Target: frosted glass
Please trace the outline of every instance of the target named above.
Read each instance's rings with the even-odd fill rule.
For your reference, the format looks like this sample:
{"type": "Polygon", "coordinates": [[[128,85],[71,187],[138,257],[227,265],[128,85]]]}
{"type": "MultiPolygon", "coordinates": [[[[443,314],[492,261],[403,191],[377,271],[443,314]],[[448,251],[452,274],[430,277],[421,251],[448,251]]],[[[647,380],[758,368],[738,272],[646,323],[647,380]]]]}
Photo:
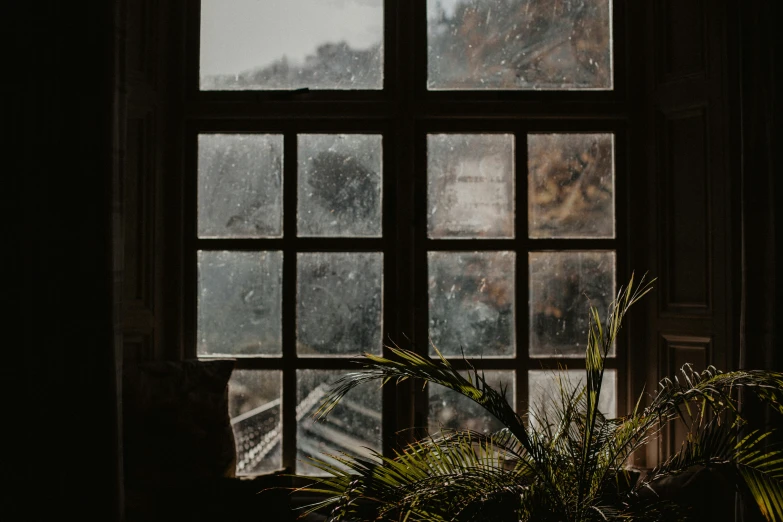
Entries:
{"type": "MultiPolygon", "coordinates": [[[[615,253],[606,251],[582,252],[541,252],[529,254],[530,286],[530,356],[557,357],[584,357],[588,337],[589,305],[597,307],[603,322],[609,305],[615,295],[615,253]]],[[[615,355],[613,346],[609,356],[615,355]]]]}
{"type": "Polygon", "coordinates": [[[475,252],[471,253],[429,252],[428,257],[429,285],[429,329],[432,342],[444,355],[461,356],[463,352],[467,356],[513,356],[515,351],[514,311],[515,257],[514,252],[475,252]]]}
{"type": "Polygon", "coordinates": [[[382,300],[383,257],[382,253],[307,253],[297,255],[297,353],[304,355],[334,355],[351,356],[367,352],[380,354],[382,346],[382,300]]]}
{"type": "MultiPolygon", "coordinates": [[[[468,429],[488,434],[500,430],[505,426],[478,404],[466,397],[452,390],[436,384],[429,384],[429,420],[428,424],[430,434],[434,434],[443,429],[468,429]]],[[[483,373],[489,385],[499,392],[501,391],[501,385],[507,389],[506,399],[513,407],[515,403],[515,383],[513,371],[487,370],[483,373]]],[[[467,372],[460,372],[466,377],[467,372]]]]}
{"type": "Polygon", "coordinates": [[[235,135],[216,134],[198,136],[198,235],[203,238],[282,237],[282,193],[283,135],[235,135]]]}
{"type": "Polygon", "coordinates": [[[380,452],[381,446],[381,390],[377,384],[371,384],[360,387],[342,399],[324,421],[314,422],[313,417],[329,390],[331,384],[348,371],[344,370],[297,370],[297,454],[296,473],[306,475],[321,475],[325,474],[310,464],[310,457],[332,461],[324,453],[337,454],[341,452],[366,457],[370,456],[369,448],[380,452]]]}
{"type": "MultiPolygon", "coordinates": [[[[584,386],[586,382],[586,375],[584,370],[567,370],[555,372],[540,370],[528,371],[529,387],[529,404],[545,411],[551,416],[554,407],[553,400],[560,404],[560,397],[558,377],[571,386],[584,386]]],[[[600,412],[608,418],[615,418],[617,414],[617,370],[605,369],[598,404],[600,412]]],[[[536,419],[531,419],[531,423],[535,427],[536,419]]]]}
{"type": "Polygon", "coordinates": [[[230,0],[201,0],[200,86],[201,90],[329,89],[381,89],[383,85],[383,16],[384,0],[230,0]]]}
{"type": "Polygon", "coordinates": [[[199,356],[214,355],[240,356],[245,355],[280,355],[282,343],[281,329],[282,275],[282,252],[253,252],[199,251],[198,256],[198,308],[197,347],[199,356]]]}
{"type": "Polygon", "coordinates": [[[514,136],[506,134],[467,135],[463,134],[428,135],[427,165],[428,187],[428,235],[432,238],[514,238],[514,136]]]}
{"type": "Polygon", "coordinates": [[[433,90],[484,89],[522,90],[544,89],[549,90],[612,89],[612,61],[611,0],[427,0],[428,38],[428,87],[433,90]]]}
{"type": "Polygon", "coordinates": [[[229,411],[237,453],[237,464],[236,471],[238,475],[251,475],[270,472],[282,468],[281,441],[282,437],[281,412],[281,371],[234,370],[228,385],[229,399],[229,411]]]}
{"type": "Polygon", "coordinates": [[[298,140],[299,171],[298,236],[320,236],[381,237],[381,227],[382,137],[378,135],[299,135],[298,140]]]}
{"type": "Polygon", "coordinates": [[[615,237],[613,134],[533,134],[528,136],[529,188],[529,235],[533,238],[611,238],[615,237]]]}

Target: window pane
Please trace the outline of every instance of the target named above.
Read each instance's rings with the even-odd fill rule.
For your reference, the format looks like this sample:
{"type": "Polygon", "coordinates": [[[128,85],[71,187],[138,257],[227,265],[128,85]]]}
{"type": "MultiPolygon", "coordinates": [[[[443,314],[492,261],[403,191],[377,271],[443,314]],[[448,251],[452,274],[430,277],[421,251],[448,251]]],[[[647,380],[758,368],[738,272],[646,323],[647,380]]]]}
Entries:
{"type": "Polygon", "coordinates": [[[381,236],[382,137],[378,135],[299,135],[298,140],[299,169],[298,210],[298,236],[381,236]]]}
{"type": "Polygon", "coordinates": [[[430,252],[428,256],[429,284],[429,318],[430,336],[433,343],[444,355],[473,356],[513,356],[515,351],[514,315],[515,257],[514,252],[476,252],[472,253],[430,252]]]}
{"type": "Polygon", "coordinates": [[[297,352],[302,355],[334,355],[351,356],[367,352],[380,354],[382,346],[382,292],[383,258],[381,253],[309,253],[298,255],[297,286],[297,352]]]}
{"type": "MultiPolygon", "coordinates": [[[[467,429],[484,433],[492,433],[503,428],[503,424],[474,401],[454,391],[439,385],[429,385],[429,428],[430,434],[434,434],[443,429],[467,429]]],[[[513,407],[515,403],[515,383],[513,371],[495,371],[487,370],[483,373],[489,385],[500,392],[502,387],[507,388],[506,399],[513,407]]],[[[463,376],[467,377],[467,372],[460,372],[463,376]]]]}
{"type": "MultiPolygon", "coordinates": [[[[584,357],[588,335],[589,305],[597,307],[603,321],[609,305],[615,294],[615,252],[541,252],[529,254],[530,286],[530,355],[548,357],[584,357]]],[[[613,347],[609,356],[615,356],[613,347]]]]}
{"type": "Polygon", "coordinates": [[[199,135],[198,158],[198,235],[203,238],[240,237],[282,237],[282,191],[283,135],[199,135]]]}
{"type": "MultiPolygon", "coordinates": [[[[582,386],[586,385],[586,375],[584,370],[567,370],[556,372],[542,370],[528,371],[529,383],[529,405],[535,410],[542,411],[551,416],[555,410],[554,401],[560,404],[559,375],[564,384],[571,387],[582,386]]],[[[612,369],[605,369],[599,399],[599,409],[607,418],[615,418],[617,414],[617,399],[616,395],[617,385],[617,371],[612,369]]],[[[531,425],[535,426],[536,418],[531,418],[531,425]]]]}
{"type": "Polygon", "coordinates": [[[282,280],[282,252],[257,252],[199,251],[198,256],[198,356],[217,355],[281,355],[281,302],[282,280]]]}
{"type": "Polygon", "coordinates": [[[529,188],[529,233],[531,238],[611,238],[615,237],[613,138],[613,134],[533,134],[528,136],[529,188]]]}
{"type": "Polygon", "coordinates": [[[428,0],[428,88],[436,90],[480,89],[529,90],[612,89],[611,18],[611,0],[428,0]]]}
{"type": "Polygon", "coordinates": [[[229,410],[237,451],[237,466],[236,471],[238,475],[260,474],[282,468],[281,439],[282,435],[281,418],[281,382],[282,372],[275,371],[234,370],[229,385],[229,410]]]}
{"type": "Polygon", "coordinates": [[[428,233],[430,238],[505,238],[514,237],[514,136],[506,134],[465,135],[461,134],[428,135],[428,233]]]}
{"type": "Polygon", "coordinates": [[[383,0],[288,0],[284,1],[254,0],[201,0],[200,86],[202,90],[255,90],[308,88],[313,89],[382,89],[383,82],[383,0]]]}
{"type": "Polygon", "coordinates": [[[297,370],[297,454],[296,473],[307,475],[321,475],[325,474],[310,464],[310,457],[334,462],[323,453],[336,454],[343,452],[366,457],[370,455],[369,448],[379,452],[381,448],[381,391],[377,384],[371,384],[360,387],[342,399],[325,421],[313,422],[313,416],[320,406],[332,383],[348,371],[297,370]]]}

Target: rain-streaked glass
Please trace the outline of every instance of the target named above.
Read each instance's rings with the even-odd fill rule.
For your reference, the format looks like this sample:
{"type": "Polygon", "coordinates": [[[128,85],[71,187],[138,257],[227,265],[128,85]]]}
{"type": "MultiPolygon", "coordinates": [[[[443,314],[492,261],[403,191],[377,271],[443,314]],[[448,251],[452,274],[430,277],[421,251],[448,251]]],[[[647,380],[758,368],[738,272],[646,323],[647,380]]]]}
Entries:
{"type": "Polygon", "coordinates": [[[262,90],[319,89],[353,90],[358,89],[382,89],[384,56],[384,0],[287,0],[283,1],[257,0],[201,0],[200,90],[262,90]]]}
{"type": "Polygon", "coordinates": [[[435,90],[606,90],[612,88],[612,53],[611,0],[427,0],[428,38],[428,89],[435,90]]]}
{"type": "Polygon", "coordinates": [[[311,370],[297,370],[297,403],[296,408],[297,430],[297,454],[296,473],[307,475],[321,475],[326,474],[311,465],[311,457],[336,463],[325,454],[337,454],[341,452],[366,457],[371,455],[369,448],[379,452],[381,448],[381,391],[376,382],[361,386],[343,398],[325,420],[313,421],[313,415],[318,409],[333,383],[348,371],[344,370],[311,370]]]}
{"type": "Polygon", "coordinates": [[[353,356],[366,352],[380,354],[382,347],[383,253],[300,253],[297,258],[297,351],[300,355],[353,356]]]}
{"type": "MultiPolygon", "coordinates": [[[[429,392],[429,410],[428,425],[430,434],[434,434],[443,429],[459,430],[467,429],[488,434],[499,430],[504,427],[500,421],[474,401],[452,390],[436,384],[428,384],[429,392]]],[[[483,374],[488,384],[499,392],[506,389],[506,399],[511,406],[515,406],[515,380],[513,371],[493,370],[485,370],[483,374]]],[[[460,372],[464,377],[468,377],[467,372],[460,372]]]]}
{"type": "Polygon", "coordinates": [[[615,234],[613,134],[530,134],[528,138],[528,162],[529,166],[528,197],[529,234],[531,238],[613,238],[615,234]]]}
{"type": "Polygon", "coordinates": [[[282,203],[283,135],[251,135],[207,134],[198,137],[198,236],[204,238],[282,237],[283,208],[282,203]]]}
{"type": "Polygon", "coordinates": [[[298,236],[324,236],[381,237],[382,139],[381,135],[299,135],[298,140],[299,171],[298,186],[298,236]]]}
{"type": "Polygon", "coordinates": [[[282,253],[278,251],[260,252],[198,251],[198,307],[197,348],[199,356],[225,355],[230,356],[255,355],[273,356],[281,354],[282,338],[281,334],[282,270],[282,253]]]}
{"type": "Polygon", "coordinates": [[[515,272],[515,252],[428,252],[429,314],[429,331],[432,342],[445,356],[465,356],[504,357],[513,356],[515,352],[514,304],[515,272]]]}
{"type": "MultiPolygon", "coordinates": [[[[573,389],[579,386],[586,386],[586,375],[585,370],[566,370],[560,371],[534,370],[528,372],[529,386],[529,407],[540,416],[542,411],[550,416],[550,422],[557,420],[552,416],[555,410],[555,402],[560,405],[560,386],[562,382],[566,389],[573,389]]],[[[601,413],[608,418],[615,418],[617,414],[617,371],[612,369],[605,369],[602,382],[598,405],[601,413]]],[[[538,420],[535,416],[531,416],[531,425],[535,426],[538,420]]]]}
{"type": "Polygon", "coordinates": [[[274,370],[234,370],[228,385],[229,399],[229,411],[237,452],[237,462],[236,471],[238,475],[251,475],[270,472],[282,468],[282,453],[281,448],[282,436],[281,381],[283,372],[274,370]]]}
{"type": "MultiPolygon", "coordinates": [[[[610,303],[615,295],[615,253],[610,251],[581,251],[577,252],[535,252],[529,254],[530,314],[530,355],[536,357],[584,357],[588,337],[589,309],[591,305],[597,308],[603,322],[610,303]]],[[[609,355],[614,357],[614,346],[609,355]]]]}
{"type": "Polygon", "coordinates": [[[514,238],[514,136],[507,134],[428,134],[427,160],[428,234],[430,238],[514,238]]]}

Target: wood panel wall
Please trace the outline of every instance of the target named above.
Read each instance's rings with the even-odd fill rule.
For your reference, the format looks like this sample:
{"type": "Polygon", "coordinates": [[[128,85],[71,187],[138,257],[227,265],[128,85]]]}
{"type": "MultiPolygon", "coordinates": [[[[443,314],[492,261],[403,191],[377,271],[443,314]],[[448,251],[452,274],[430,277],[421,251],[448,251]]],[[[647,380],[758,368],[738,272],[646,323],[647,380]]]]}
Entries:
{"type": "MultiPolygon", "coordinates": [[[[737,95],[736,55],[730,45],[736,39],[727,1],[667,0],[644,3],[644,95],[642,116],[646,134],[644,154],[647,180],[637,187],[645,191],[649,213],[644,226],[639,226],[647,245],[638,251],[637,263],[646,263],[652,275],[658,278],[654,295],[646,302],[645,357],[637,358],[637,364],[646,364],[643,374],[648,390],[654,390],[658,380],[665,376],[673,376],[688,362],[698,371],[712,365],[723,370],[735,368],[739,333],[741,273],[739,267],[739,174],[731,124],[736,122],[736,107],[728,102],[737,95]]],[[[678,426],[662,435],[657,448],[651,448],[647,455],[648,466],[679,448],[685,426],[678,426]]]]}

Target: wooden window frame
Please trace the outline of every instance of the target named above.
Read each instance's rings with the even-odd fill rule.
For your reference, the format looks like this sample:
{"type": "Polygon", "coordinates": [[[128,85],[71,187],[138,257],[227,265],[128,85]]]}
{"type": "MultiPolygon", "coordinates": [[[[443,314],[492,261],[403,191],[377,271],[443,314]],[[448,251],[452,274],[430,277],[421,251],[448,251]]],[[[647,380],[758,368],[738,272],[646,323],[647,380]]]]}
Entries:
{"type": "MultiPolygon", "coordinates": [[[[384,10],[384,89],[377,91],[199,91],[200,2],[188,2],[185,15],[184,170],[183,206],[184,256],[182,263],[184,308],[183,331],[184,357],[196,357],[197,295],[197,254],[198,250],[283,251],[282,357],[238,358],[237,369],[282,369],[283,467],[290,472],[296,460],[296,400],[296,369],[355,369],[348,358],[300,357],[296,356],[296,255],[300,252],[382,252],[384,259],[383,344],[394,342],[428,355],[427,251],[516,251],[515,304],[516,349],[514,357],[471,359],[476,368],[515,370],[517,408],[524,408],[528,391],[527,370],[567,365],[573,369],[584,369],[584,360],[565,358],[533,358],[528,355],[528,253],[537,251],[610,250],[616,252],[616,282],[621,285],[630,275],[630,127],[634,109],[628,87],[627,42],[628,0],[613,0],[613,89],[604,91],[428,91],[426,87],[426,2],[419,0],[386,0],[384,10]],[[512,133],[515,137],[515,239],[429,239],[426,230],[426,134],[431,133],[481,133],[512,133]],[[612,239],[529,239],[527,231],[527,134],[536,132],[613,133],[614,139],[616,238],[612,239]],[[283,198],[283,237],[271,239],[198,239],[196,206],[197,140],[200,133],[271,133],[284,135],[283,198]],[[297,168],[297,133],[366,133],[383,135],[382,238],[296,238],[297,168]]],[[[383,387],[382,450],[389,455],[394,446],[416,435],[409,427],[426,427],[427,393],[408,384],[383,387]]],[[[607,361],[607,367],[616,369],[618,413],[628,403],[630,375],[629,337],[627,328],[617,345],[617,357],[607,361]]],[[[465,368],[465,361],[453,359],[454,367],[465,368]]]]}

